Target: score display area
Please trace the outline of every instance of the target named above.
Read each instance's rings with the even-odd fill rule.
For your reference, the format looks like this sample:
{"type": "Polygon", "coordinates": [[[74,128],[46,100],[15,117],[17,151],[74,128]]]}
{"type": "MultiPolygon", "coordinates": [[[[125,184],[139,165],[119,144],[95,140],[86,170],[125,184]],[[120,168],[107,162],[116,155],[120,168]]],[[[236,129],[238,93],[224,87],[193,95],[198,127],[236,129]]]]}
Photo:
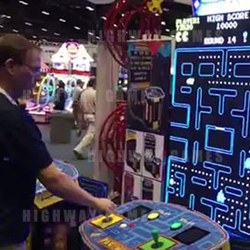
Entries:
{"type": "MultiPolygon", "coordinates": [[[[250,21],[247,19],[236,21],[236,25],[223,30],[219,29],[226,26],[225,21],[230,14],[204,17],[197,17],[184,20],[177,20],[177,48],[175,52],[174,68],[175,68],[172,93],[172,101],[173,111],[171,116],[169,144],[169,155],[167,165],[167,177],[165,201],[186,206],[193,210],[202,212],[221,225],[228,231],[246,239],[250,236],[250,205],[249,201],[250,169],[250,86],[250,38],[247,31],[250,26],[250,21]],[[212,29],[215,33],[207,32],[212,29]],[[211,20],[222,20],[217,22],[211,20]]],[[[250,14],[247,12],[235,14],[247,18],[250,14]]]]}

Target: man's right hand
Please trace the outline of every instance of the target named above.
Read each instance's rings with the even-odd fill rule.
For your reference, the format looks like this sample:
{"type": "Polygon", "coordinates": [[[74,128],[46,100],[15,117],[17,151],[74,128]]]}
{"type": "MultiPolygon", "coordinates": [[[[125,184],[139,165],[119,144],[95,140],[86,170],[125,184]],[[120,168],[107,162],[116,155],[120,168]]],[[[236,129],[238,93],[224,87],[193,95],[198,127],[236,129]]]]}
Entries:
{"type": "Polygon", "coordinates": [[[95,198],[94,204],[93,207],[95,209],[99,212],[104,213],[106,215],[108,215],[114,212],[117,207],[111,200],[103,198],[95,198]]]}

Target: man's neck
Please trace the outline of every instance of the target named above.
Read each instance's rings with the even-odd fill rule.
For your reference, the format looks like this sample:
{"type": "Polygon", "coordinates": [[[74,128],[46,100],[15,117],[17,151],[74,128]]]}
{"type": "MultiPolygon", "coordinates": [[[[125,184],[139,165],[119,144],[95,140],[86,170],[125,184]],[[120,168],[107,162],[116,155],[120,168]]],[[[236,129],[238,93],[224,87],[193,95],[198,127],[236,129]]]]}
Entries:
{"type": "Polygon", "coordinates": [[[16,94],[16,92],[9,86],[11,86],[10,84],[6,84],[2,82],[0,82],[0,88],[6,92],[9,96],[15,100],[19,98],[18,94],[16,94]]]}

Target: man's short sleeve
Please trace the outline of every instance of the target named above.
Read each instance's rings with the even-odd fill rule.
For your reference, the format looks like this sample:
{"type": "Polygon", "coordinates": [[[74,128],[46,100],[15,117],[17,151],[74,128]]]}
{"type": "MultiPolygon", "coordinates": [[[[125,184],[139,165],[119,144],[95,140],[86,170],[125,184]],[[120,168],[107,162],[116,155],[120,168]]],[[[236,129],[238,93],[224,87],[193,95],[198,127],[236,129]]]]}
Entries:
{"type": "Polygon", "coordinates": [[[43,169],[49,166],[53,161],[43,141],[42,141],[40,132],[35,123],[30,117],[24,115],[23,120],[21,119],[15,122],[11,119],[5,122],[1,127],[3,131],[2,136],[4,136],[4,143],[10,158],[16,162],[21,163],[27,167],[32,171],[38,172],[43,169]]]}

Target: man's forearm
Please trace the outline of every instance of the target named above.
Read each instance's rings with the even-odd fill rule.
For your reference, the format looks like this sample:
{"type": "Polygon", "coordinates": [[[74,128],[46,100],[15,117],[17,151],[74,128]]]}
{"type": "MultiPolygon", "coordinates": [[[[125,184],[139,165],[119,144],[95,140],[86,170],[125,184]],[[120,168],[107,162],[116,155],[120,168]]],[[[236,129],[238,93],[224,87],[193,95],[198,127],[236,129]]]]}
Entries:
{"type": "Polygon", "coordinates": [[[62,172],[60,178],[57,178],[53,181],[49,182],[46,186],[46,187],[49,191],[55,195],[68,201],[71,202],[84,206],[89,206],[95,208],[96,198],[81,188],[77,183],[73,181],[70,177],[63,173],[62,172]]]}

